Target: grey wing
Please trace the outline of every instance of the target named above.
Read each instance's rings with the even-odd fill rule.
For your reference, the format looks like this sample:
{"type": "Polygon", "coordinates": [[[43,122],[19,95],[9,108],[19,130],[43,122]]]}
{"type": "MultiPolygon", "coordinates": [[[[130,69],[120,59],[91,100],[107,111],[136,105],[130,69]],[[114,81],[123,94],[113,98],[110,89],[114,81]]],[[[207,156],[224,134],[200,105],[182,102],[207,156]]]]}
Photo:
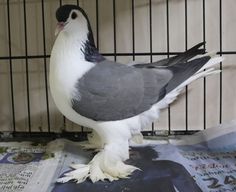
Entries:
{"type": "Polygon", "coordinates": [[[170,70],[162,69],[153,70],[145,69],[140,69],[133,67],[129,67],[125,65],[111,62],[111,61],[106,60],[97,64],[79,80],[76,85],[77,95],[74,96],[72,100],[72,108],[81,115],[97,121],[112,121],[124,119],[137,115],[149,109],[158,101],[165,96],[165,88],[167,84],[172,77],[172,73],[170,70]]]}
{"type": "Polygon", "coordinates": [[[203,42],[196,45],[190,49],[183,53],[179,54],[179,55],[164,59],[161,60],[153,63],[145,64],[138,64],[134,65],[135,67],[140,68],[148,68],[165,67],[169,67],[177,64],[178,63],[184,63],[196,56],[200,54],[206,53],[204,47],[203,49],[199,48],[204,45],[205,45],[205,42],[203,42]]]}

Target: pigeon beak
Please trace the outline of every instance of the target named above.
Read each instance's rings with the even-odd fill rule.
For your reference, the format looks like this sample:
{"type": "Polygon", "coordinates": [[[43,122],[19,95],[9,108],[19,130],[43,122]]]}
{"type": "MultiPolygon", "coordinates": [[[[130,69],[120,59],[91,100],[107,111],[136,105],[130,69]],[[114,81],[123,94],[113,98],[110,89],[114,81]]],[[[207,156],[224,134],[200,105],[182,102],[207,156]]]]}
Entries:
{"type": "Polygon", "coordinates": [[[58,22],[56,28],[55,32],[55,36],[57,36],[60,32],[61,31],[62,31],[67,23],[63,22],[58,22]]]}

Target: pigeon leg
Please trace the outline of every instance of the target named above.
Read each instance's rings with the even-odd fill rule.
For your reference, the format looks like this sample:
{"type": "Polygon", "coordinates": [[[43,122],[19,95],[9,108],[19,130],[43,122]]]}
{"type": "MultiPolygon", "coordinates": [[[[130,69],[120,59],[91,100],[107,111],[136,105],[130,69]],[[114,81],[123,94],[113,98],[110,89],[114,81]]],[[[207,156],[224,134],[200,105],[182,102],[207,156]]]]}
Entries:
{"type": "Polygon", "coordinates": [[[138,168],[131,165],[128,165],[122,162],[128,158],[128,140],[125,145],[124,142],[120,143],[114,143],[106,144],[106,145],[103,150],[96,154],[92,160],[88,165],[80,164],[71,165],[71,166],[74,170],[70,172],[65,174],[64,177],[58,179],[57,182],[64,183],[69,181],[70,180],[74,180],[78,183],[80,183],[84,181],[88,178],[94,183],[94,182],[107,180],[112,181],[117,180],[120,178],[128,178],[128,176],[132,174],[132,172],[138,169],[138,168]],[[121,148],[122,152],[118,150],[120,150],[121,148]]]}
{"type": "Polygon", "coordinates": [[[134,171],[139,168],[129,165],[128,165],[123,162],[124,161],[129,158],[129,151],[128,140],[127,142],[106,144],[106,145],[102,151],[96,155],[90,163],[91,164],[90,173],[90,178],[92,182],[96,182],[96,181],[108,179],[110,181],[117,180],[120,178],[127,178],[134,171]]]}
{"type": "Polygon", "coordinates": [[[117,180],[120,178],[126,178],[131,175],[133,171],[137,170],[138,168],[131,165],[128,165],[123,162],[129,158],[129,140],[131,136],[128,128],[124,126],[114,127],[108,129],[106,124],[102,124],[102,126],[95,130],[100,136],[102,133],[104,140],[102,141],[104,145],[102,149],[93,158],[88,165],[83,165],[79,164],[71,166],[74,170],[66,174],[61,178],[56,181],[63,183],[72,180],[76,180],[78,184],[82,182],[89,178],[93,182],[108,180],[110,181],[117,180]]]}

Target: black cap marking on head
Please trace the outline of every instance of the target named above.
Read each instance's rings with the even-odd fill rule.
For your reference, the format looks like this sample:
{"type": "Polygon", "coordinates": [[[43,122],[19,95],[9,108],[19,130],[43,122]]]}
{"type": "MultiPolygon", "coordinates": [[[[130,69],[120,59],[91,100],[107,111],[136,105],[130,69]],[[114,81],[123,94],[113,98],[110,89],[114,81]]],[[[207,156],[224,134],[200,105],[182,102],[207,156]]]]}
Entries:
{"type": "Polygon", "coordinates": [[[84,16],[87,20],[88,22],[88,18],[86,14],[83,9],[78,6],[74,5],[66,4],[68,5],[64,5],[58,8],[56,12],[56,17],[58,22],[66,22],[66,20],[67,20],[69,16],[71,11],[74,10],[79,10],[84,16]]]}

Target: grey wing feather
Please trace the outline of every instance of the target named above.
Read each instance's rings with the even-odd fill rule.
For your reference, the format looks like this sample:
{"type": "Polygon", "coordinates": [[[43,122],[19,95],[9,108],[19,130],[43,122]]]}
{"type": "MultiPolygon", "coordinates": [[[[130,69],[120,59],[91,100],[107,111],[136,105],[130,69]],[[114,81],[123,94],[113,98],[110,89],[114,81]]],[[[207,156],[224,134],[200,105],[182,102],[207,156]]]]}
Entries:
{"type": "Polygon", "coordinates": [[[184,63],[191,59],[197,55],[205,53],[205,49],[200,49],[201,46],[205,45],[205,42],[203,42],[196,45],[190,49],[185,52],[173,57],[168,58],[164,59],[161,60],[153,63],[145,64],[138,64],[134,65],[135,67],[140,68],[155,68],[172,66],[178,63],[184,63]]]}
{"type": "Polygon", "coordinates": [[[166,92],[165,88],[172,77],[172,73],[170,70],[162,69],[148,70],[150,69],[138,69],[134,67],[129,67],[125,65],[111,62],[111,61],[106,60],[97,64],[79,80],[76,85],[76,88],[80,97],[74,97],[72,100],[72,108],[81,115],[97,121],[112,121],[124,119],[137,115],[151,108],[151,106],[165,96],[166,92]]]}
{"type": "Polygon", "coordinates": [[[172,71],[174,75],[173,74],[173,78],[169,81],[167,86],[166,87],[166,93],[168,93],[174,89],[183,82],[193,75],[199,70],[209,61],[211,57],[210,56],[207,56],[196,59],[189,61],[191,62],[183,63],[179,63],[172,66],[169,66],[168,69],[172,71]]]}

